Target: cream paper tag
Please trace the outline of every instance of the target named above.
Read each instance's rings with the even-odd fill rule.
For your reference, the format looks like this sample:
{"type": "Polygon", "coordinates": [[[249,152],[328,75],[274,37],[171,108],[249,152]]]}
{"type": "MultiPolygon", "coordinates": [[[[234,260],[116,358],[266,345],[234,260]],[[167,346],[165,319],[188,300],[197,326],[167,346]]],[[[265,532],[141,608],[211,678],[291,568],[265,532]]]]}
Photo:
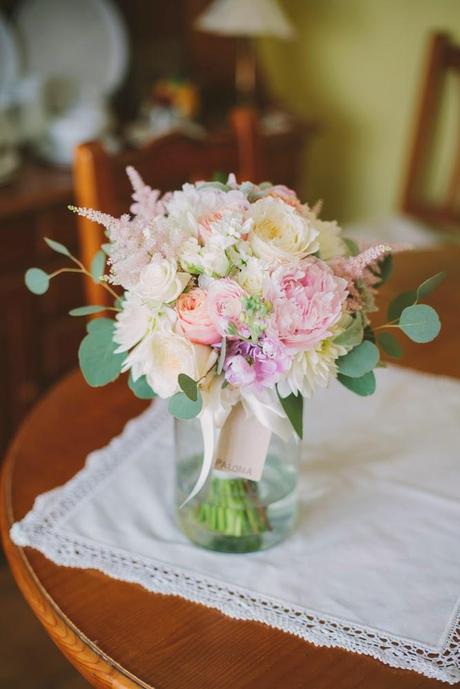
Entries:
{"type": "Polygon", "coordinates": [[[261,478],[271,437],[271,431],[260,423],[254,415],[247,415],[241,403],[237,403],[232,410],[220,432],[219,439],[214,461],[214,469],[259,482],[261,478]]]}

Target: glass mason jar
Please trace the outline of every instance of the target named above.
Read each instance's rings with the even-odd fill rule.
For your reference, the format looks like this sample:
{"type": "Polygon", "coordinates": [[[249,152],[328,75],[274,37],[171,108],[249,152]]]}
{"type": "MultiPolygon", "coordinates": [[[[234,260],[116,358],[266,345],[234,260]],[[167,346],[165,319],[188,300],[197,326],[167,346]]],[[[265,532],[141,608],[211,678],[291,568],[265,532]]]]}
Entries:
{"type": "Polygon", "coordinates": [[[287,443],[272,432],[261,479],[256,481],[212,468],[206,483],[197,496],[183,505],[197,481],[203,461],[203,443],[200,423],[197,418],[191,420],[175,419],[176,493],[177,518],[181,529],[192,542],[204,548],[221,552],[245,553],[269,548],[281,541],[291,532],[296,522],[298,497],[298,470],[300,445],[293,436],[287,443]]]}

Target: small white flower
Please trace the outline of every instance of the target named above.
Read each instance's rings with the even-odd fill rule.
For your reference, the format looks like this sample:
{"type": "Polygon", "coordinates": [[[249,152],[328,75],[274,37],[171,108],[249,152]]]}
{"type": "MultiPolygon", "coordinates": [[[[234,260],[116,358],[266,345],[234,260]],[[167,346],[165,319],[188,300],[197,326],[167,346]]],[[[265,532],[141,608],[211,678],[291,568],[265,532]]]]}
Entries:
{"type": "Polygon", "coordinates": [[[294,358],[292,365],[286,376],[278,382],[277,386],[280,396],[284,398],[292,393],[296,395],[300,392],[302,396],[310,398],[318,388],[325,388],[337,375],[336,359],[346,353],[346,349],[333,343],[332,340],[325,340],[315,349],[297,354],[294,358]]]}
{"type": "Polygon", "coordinates": [[[251,295],[257,296],[261,295],[266,274],[266,268],[262,261],[254,257],[249,257],[245,266],[235,275],[235,279],[246,292],[251,295]]]}
{"type": "Polygon", "coordinates": [[[138,296],[147,301],[158,303],[168,303],[174,301],[183,291],[187,285],[190,279],[190,275],[184,272],[178,272],[176,260],[172,259],[163,258],[157,254],[148,265],[143,268],[140,274],[138,282],[134,290],[138,296]]]}
{"type": "Polygon", "coordinates": [[[211,241],[207,242],[204,246],[200,246],[196,238],[190,238],[183,244],[180,256],[180,262],[182,267],[193,274],[199,274],[204,273],[209,276],[214,277],[222,277],[226,275],[229,269],[229,262],[224,248],[211,241]]]}
{"type": "Polygon", "coordinates": [[[249,239],[253,252],[258,257],[273,262],[300,259],[319,250],[318,231],[311,222],[293,207],[278,198],[268,196],[251,205],[250,214],[254,224],[249,234],[249,239]]]}

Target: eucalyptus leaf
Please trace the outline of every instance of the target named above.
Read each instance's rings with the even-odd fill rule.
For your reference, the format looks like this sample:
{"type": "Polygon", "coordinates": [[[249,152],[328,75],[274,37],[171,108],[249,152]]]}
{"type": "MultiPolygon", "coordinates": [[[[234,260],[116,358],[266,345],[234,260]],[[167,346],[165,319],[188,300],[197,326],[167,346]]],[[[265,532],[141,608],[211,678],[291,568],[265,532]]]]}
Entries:
{"type": "Polygon", "coordinates": [[[196,402],[198,397],[198,389],[197,382],[187,375],[181,372],[178,377],[178,382],[179,386],[184,393],[192,402],[196,402]]]}
{"type": "Polygon", "coordinates": [[[417,343],[424,343],[432,341],[439,333],[441,328],[441,324],[437,312],[430,306],[424,304],[421,304],[408,307],[402,312],[399,323],[400,329],[413,341],[417,343]]]}
{"type": "Polygon", "coordinates": [[[128,385],[131,390],[137,398],[142,399],[151,399],[156,397],[156,394],[148,383],[145,374],[141,376],[134,381],[132,376],[132,372],[130,372],[128,380],[128,385]]]}
{"type": "Polygon", "coordinates": [[[45,237],[44,236],[44,240],[49,247],[54,251],[58,253],[71,258],[72,256],[70,252],[65,245],[49,238],[45,237]]]}
{"type": "Polygon", "coordinates": [[[403,349],[397,339],[390,332],[384,332],[379,335],[378,340],[379,345],[385,353],[392,357],[397,358],[401,357],[403,353],[403,349]]]}
{"type": "Polygon", "coordinates": [[[177,418],[187,420],[196,417],[201,412],[202,406],[202,399],[201,394],[198,389],[197,400],[193,401],[182,392],[177,393],[169,399],[168,407],[169,413],[177,418]]]}
{"type": "Polygon", "coordinates": [[[334,343],[346,347],[354,347],[360,344],[363,339],[363,327],[361,314],[358,313],[353,319],[350,325],[340,334],[334,338],[334,343]]]}
{"type": "Polygon", "coordinates": [[[221,344],[221,348],[217,364],[217,375],[220,375],[223,369],[223,366],[225,361],[227,346],[227,341],[225,337],[222,340],[221,344]]]}
{"type": "Polygon", "coordinates": [[[29,268],[25,274],[25,283],[28,289],[33,293],[37,295],[41,295],[47,292],[49,287],[50,279],[47,273],[41,269],[37,268],[29,268]]]}
{"type": "Polygon", "coordinates": [[[100,249],[95,255],[92,260],[90,270],[92,276],[94,281],[99,282],[104,273],[105,264],[106,260],[106,254],[100,249]]]}
{"type": "Polygon", "coordinates": [[[101,305],[87,305],[89,306],[84,306],[73,309],[69,311],[69,315],[76,317],[77,316],[85,316],[93,314],[102,312],[106,310],[106,307],[101,305]]]}
{"type": "Polygon", "coordinates": [[[415,304],[417,301],[417,293],[412,290],[399,294],[390,304],[388,310],[388,317],[389,321],[397,321],[404,309],[415,304]]]}
{"type": "Polygon", "coordinates": [[[380,357],[379,351],[375,344],[366,340],[353,349],[347,354],[337,359],[338,372],[348,377],[359,378],[363,376],[374,369],[378,362],[380,357]]]}
{"type": "Polygon", "coordinates": [[[82,341],[79,348],[79,362],[84,377],[88,384],[94,387],[102,386],[114,380],[119,376],[123,362],[125,357],[125,353],[114,353],[118,345],[113,341],[114,325],[114,320],[101,318],[92,322],[99,324],[96,328],[91,328],[89,332],[82,341]]]}
{"type": "Polygon", "coordinates": [[[277,393],[282,407],[286,414],[294,430],[301,440],[303,436],[303,397],[299,393],[297,396],[292,393],[288,396],[283,398],[277,393]]]}
{"type": "Polygon", "coordinates": [[[374,371],[369,371],[369,372],[360,377],[349,377],[338,373],[338,381],[350,390],[361,396],[368,396],[374,393],[376,388],[376,381],[374,371]]]}
{"type": "Polygon", "coordinates": [[[344,237],[343,240],[345,243],[347,247],[350,256],[355,256],[359,254],[359,248],[356,242],[353,240],[349,238],[344,237]]]}
{"type": "Polygon", "coordinates": [[[448,274],[444,271],[437,273],[420,284],[417,290],[417,299],[419,300],[423,298],[432,292],[443,282],[447,275],[448,274]]]}
{"type": "Polygon", "coordinates": [[[88,333],[91,333],[108,328],[110,324],[110,326],[114,327],[115,323],[113,319],[108,318],[104,317],[100,317],[102,318],[93,319],[89,321],[86,325],[86,329],[88,333]]]}

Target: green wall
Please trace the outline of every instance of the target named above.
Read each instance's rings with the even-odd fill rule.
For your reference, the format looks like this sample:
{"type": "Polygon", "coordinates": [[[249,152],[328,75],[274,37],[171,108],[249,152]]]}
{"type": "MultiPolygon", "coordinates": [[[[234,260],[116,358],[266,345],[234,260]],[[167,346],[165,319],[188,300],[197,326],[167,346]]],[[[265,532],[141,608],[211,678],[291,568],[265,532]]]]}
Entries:
{"type": "Polygon", "coordinates": [[[317,120],[321,128],[305,158],[302,188],[304,199],[312,202],[319,198],[324,198],[324,215],[345,222],[391,213],[397,206],[404,172],[424,61],[427,37],[432,30],[448,30],[453,37],[460,40],[460,0],[279,0],[297,28],[298,36],[292,43],[264,38],[258,45],[263,70],[270,92],[293,112],[303,117],[317,120]]]}

